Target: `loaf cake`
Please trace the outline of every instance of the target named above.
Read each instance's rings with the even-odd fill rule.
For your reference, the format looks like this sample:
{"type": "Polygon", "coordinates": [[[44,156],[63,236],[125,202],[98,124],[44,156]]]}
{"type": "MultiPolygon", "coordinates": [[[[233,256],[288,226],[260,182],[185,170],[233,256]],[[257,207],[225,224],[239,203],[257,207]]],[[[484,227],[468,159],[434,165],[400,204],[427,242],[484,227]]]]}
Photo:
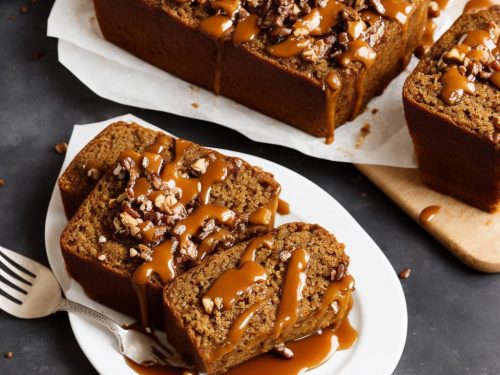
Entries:
{"type": "Polygon", "coordinates": [[[214,255],[207,261],[179,276],[165,287],[164,298],[167,334],[170,342],[197,366],[197,370],[210,374],[219,374],[253,357],[276,348],[283,348],[283,343],[313,334],[326,327],[337,327],[348,312],[352,303],[351,294],[354,288],[354,280],[348,273],[349,258],[344,252],[344,245],[336,241],[335,237],[320,226],[301,223],[290,223],[283,225],[268,233],[214,255]]]}
{"type": "Polygon", "coordinates": [[[405,116],[413,142],[421,179],[427,185],[443,193],[451,195],[483,210],[492,212],[500,208],[500,50],[499,46],[500,24],[500,6],[494,6],[489,9],[463,14],[439,40],[430,51],[420,62],[404,84],[403,95],[405,116]]]}
{"type": "Polygon", "coordinates": [[[98,163],[107,164],[102,177],[80,206],[61,235],[61,247],[68,271],[73,278],[80,283],[90,297],[132,317],[142,318],[144,326],[163,327],[162,288],[165,283],[200,262],[209,254],[226,248],[273,228],[280,187],[270,174],[238,158],[229,157],[187,141],[131,125],[120,141],[122,124],[111,126],[79,154],[67,173],[80,175],[77,171],[82,161],[89,162],[94,149],[100,149],[98,163]],[[116,150],[96,147],[103,139],[113,133],[112,143],[121,147],[136,145],[135,150],[122,151],[110,168],[110,153],[116,154],[116,150]]]}
{"type": "Polygon", "coordinates": [[[94,0],[96,14],[102,33],[106,39],[146,61],[183,79],[235,100],[240,103],[285,122],[318,137],[327,137],[327,143],[332,143],[334,129],[358,115],[372,97],[381,93],[389,82],[404,69],[414,49],[419,45],[427,16],[427,0],[217,0],[210,1],[138,0],[94,0]]]}

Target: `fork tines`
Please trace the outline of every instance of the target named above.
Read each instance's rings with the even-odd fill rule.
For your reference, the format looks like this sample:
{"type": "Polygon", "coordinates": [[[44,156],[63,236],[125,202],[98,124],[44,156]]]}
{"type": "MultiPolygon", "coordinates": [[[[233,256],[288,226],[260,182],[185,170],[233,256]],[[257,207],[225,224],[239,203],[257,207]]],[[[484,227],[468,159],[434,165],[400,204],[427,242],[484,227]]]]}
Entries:
{"type": "Polygon", "coordinates": [[[17,304],[22,304],[23,299],[28,293],[27,289],[33,285],[32,280],[37,276],[31,272],[7,255],[7,253],[2,249],[0,249],[0,301],[4,297],[17,304]]]}

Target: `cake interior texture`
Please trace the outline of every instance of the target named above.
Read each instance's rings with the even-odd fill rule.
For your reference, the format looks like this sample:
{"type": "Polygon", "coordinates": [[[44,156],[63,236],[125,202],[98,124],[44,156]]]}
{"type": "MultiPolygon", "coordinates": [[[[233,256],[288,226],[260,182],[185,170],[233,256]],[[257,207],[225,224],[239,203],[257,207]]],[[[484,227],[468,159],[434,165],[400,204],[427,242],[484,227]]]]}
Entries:
{"type": "MultiPolygon", "coordinates": [[[[179,140],[154,132],[155,137],[150,137],[135,150],[123,151],[81,204],[61,235],[61,246],[67,268],[72,277],[81,284],[89,296],[119,311],[142,320],[147,326],[163,327],[162,288],[166,282],[202,261],[211,252],[221,251],[233,244],[269,230],[273,225],[280,187],[270,174],[239,159],[226,156],[184,140],[179,140]],[[162,180],[159,173],[167,170],[171,179],[162,180]]],[[[82,152],[93,152],[100,140],[82,152]]],[[[118,145],[134,143],[115,139],[118,145]]],[[[103,150],[101,160],[108,160],[103,150]]],[[[125,138],[129,139],[131,133],[125,133],[125,138]]]]}
{"type": "Polygon", "coordinates": [[[176,278],[165,288],[164,299],[166,310],[166,327],[170,341],[195,363],[199,371],[205,371],[209,374],[216,374],[287,342],[312,334],[325,327],[338,326],[349,310],[351,294],[354,286],[352,278],[348,273],[349,258],[344,252],[344,245],[338,242],[333,235],[318,225],[299,223],[289,223],[281,226],[267,234],[239,244],[223,252],[213,255],[205,262],[176,278]]]}

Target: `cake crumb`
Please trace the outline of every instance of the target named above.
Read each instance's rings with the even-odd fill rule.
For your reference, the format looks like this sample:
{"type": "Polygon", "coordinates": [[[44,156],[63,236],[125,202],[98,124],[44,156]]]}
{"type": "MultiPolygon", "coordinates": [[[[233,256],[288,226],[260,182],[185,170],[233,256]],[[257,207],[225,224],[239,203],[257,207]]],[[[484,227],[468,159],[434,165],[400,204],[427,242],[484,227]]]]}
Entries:
{"type": "Polygon", "coordinates": [[[370,132],[370,124],[367,123],[366,122],[360,130],[355,147],[358,149],[363,145],[367,136],[370,132]]]}
{"type": "Polygon", "coordinates": [[[11,351],[5,353],[5,358],[10,359],[14,358],[13,357],[13,352],[11,351]]]}
{"type": "Polygon", "coordinates": [[[189,86],[191,90],[196,92],[199,91],[199,87],[198,87],[194,85],[189,85],[189,86]]]}
{"type": "Polygon", "coordinates": [[[493,225],[493,221],[490,219],[488,219],[485,224],[487,227],[488,225],[488,227],[493,225]]]}
{"type": "Polygon", "coordinates": [[[411,269],[409,268],[404,268],[399,274],[399,278],[402,279],[407,279],[409,278],[411,273],[411,269]]]}
{"type": "Polygon", "coordinates": [[[29,12],[29,8],[26,6],[21,6],[20,10],[19,10],[21,14],[25,14],[29,12]]]}
{"type": "Polygon", "coordinates": [[[0,179],[0,187],[4,186],[5,182],[3,179],[0,179]]]}
{"type": "Polygon", "coordinates": [[[365,198],[369,195],[365,192],[363,192],[360,194],[362,198],[365,198]]]}
{"type": "Polygon", "coordinates": [[[58,154],[63,155],[67,152],[67,148],[68,146],[66,142],[62,142],[55,145],[54,149],[58,154]]]}
{"type": "Polygon", "coordinates": [[[371,112],[374,116],[379,110],[380,109],[374,108],[371,110],[371,112]]]}
{"type": "Polygon", "coordinates": [[[14,21],[16,19],[15,15],[9,15],[8,20],[10,21],[14,21]]]}
{"type": "Polygon", "coordinates": [[[46,52],[41,50],[37,51],[34,51],[32,54],[32,60],[35,61],[39,60],[45,56],[46,52]]]}
{"type": "Polygon", "coordinates": [[[101,254],[96,258],[100,261],[102,261],[106,260],[107,257],[106,254],[101,254]]]}
{"type": "Polygon", "coordinates": [[[191,106],[196,109],[200,108],[199,107],[199,104],[197,102],[193,102],[192,104],[191,102],[191,106]]]}

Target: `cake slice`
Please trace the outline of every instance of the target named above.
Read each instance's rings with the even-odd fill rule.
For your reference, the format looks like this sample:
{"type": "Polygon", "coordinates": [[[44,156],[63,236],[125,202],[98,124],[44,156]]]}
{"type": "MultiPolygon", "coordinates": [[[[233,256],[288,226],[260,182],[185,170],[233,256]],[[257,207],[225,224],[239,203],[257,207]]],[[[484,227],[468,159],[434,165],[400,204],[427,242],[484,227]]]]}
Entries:
{"type": "Polygon", "coordinates": [[[317,137],[327,137],[328,144],[333,141],[334,129],[357,116],[372,97],[381,93],[391,80],[404,69],[413,51],[420,43],[427,15],[428,0],[294,0],[242,0],[222,1],[94,0],[95,9],[100,28],[106,39],[146,61],[183,79],[235,100],[242,104],[292,125],[317,137]]]}
{"type": "MultiPolygon", "coordinates": [[[[135,150],[121,151],[110,169],[108,154],[117,152],[110,149],[105,153],[100,154],[107,171],[80,206],[61,235],[61,247],[68,271],[73,278],[80,283],[90,297],[123,313],[142,320],[145,326],[163,327],[162,288],[165,283],[200,262],[209,254],[269,230],[273,227],[280,187],[270,174],[238,158],[229,157],[182,139],[175,139],[162,133],[146,131],[133,124],[127,133],[126,141],[117,141],[121,133],[115,133],[113,142],[123,148],[133,143],[138,146],[135,150]],[[144,135],[151,142],[138,144],[138,135],[144,135]]],[[[91,162],[91,148],[95,142],[81,152],[69,173],[78,169],[81,161],[91,162]]]]}
{"type": "Polygon", "coordinates": [[[500,25],[500,6],[494,6],[489,9],[463,14],[437,42],[427,55],[422,59],[404,85],[403,96],[405,116],[414,145],[416,157],[422,181],[428,186],[486,211],[492,212],[499,209],[500,205],[500,49],[499,45],[500,25]]]}
{"type": "Polygon", "coordinates": [[[178,277],[165,288],[164,297],[166,320],[166,329],[169,341],[182,353],[194,362],[198,370],[209,374],[219,374],[253,357],[276,348],[283,347],[283,343],[316,333],[320,329],[339,325],[348,312],[351,305],[351,293],[354,289],[354,280],[348,273],[349,258],[344,252],[344,245],[338,242],[333,235],[318,225],[291,223],[283,225],[264,235],[236,245],[228,250],[211,256],[209,260],[178,277]]]}
{"type": "Polygon", "coordinates": [[[122,151],[131,150],[135,150],[139,152],[156,139],[158,132],[138,125],[134,123],[128,123],[119,121],[108,126],[83,148],[72,161],[59,179],[58,183],[66,215],[69,219],[73,216],[79,206],[94,187],[99,179],[109,170],[110,166],[114,165],[119,156],[122,151]]]}

